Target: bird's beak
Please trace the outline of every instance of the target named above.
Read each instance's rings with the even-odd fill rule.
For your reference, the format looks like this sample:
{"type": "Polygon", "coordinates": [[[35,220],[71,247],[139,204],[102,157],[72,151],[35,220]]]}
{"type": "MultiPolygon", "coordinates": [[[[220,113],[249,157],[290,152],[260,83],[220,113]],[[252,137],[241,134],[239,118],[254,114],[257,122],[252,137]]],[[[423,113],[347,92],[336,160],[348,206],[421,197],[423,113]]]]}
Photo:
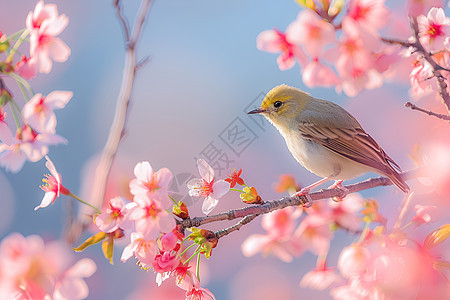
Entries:
{"type": "Polygon", "coordinates": [[[255,109],[247,113],[250,114],[255,114],[262,113],[266,112],[266,109],[261,108],[255,109]]]}

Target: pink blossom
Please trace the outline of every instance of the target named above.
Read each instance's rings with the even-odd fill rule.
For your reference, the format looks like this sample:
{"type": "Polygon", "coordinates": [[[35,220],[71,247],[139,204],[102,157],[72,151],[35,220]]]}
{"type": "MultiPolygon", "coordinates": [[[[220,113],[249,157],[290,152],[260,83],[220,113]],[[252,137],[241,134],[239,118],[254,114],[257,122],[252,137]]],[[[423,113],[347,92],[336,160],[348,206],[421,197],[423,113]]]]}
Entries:
{"type": "Polygon", "coordinates": [[[148,161],[144,161],[137,164],[134,169],[134,173],[137,179],[133,179],[130,183],[130,192],[134,195],[145,194],[149,195],[157,193],[167,196],[168,187],[172,179],[172,175],[170,171],[166,168],[161,169],[156,172],[154,172],[152,167],[148,161]]]}
{"type": "Polygon", "coordinates": [[[5,169],[15,173],[20,170],[27,159],[33,162],[35,162],[43,158],[49,152],[48,146],[63,143],[67,143],[67,140],[59,135],[47,133],[38,133],[30,128],[29,126],[24,125],[20,130],[11,144],[12,145],[0,144],[0,163],[5,169]]]}
{"type": "Polygon", "coordinates": [[[12,295],[18,299],[82,299],[88,297],[88,288],[82,278],[91,276],[96,270],[96,265],[91,259],[83,259],[76,263],[71,268],[72,253],[66,245],[60,242],[44,243],[41,237],[35,235],[26,237],[26,238],[17,233],[12,233],[1,242],[0,247],[0,273],[2,277],[0,281],[0,297],[3,299],[10,299],[12,295]]]}
{"type": "Polygon", "coordinates": [[[131,226],[129,218],[130,211],[136,207],[136,204],[132,202],[125,205],[124,201],[122,197],[116,197],[108,200],[108,206],[106,209],[106,211],[96,217],[94,221],[100,230],[107,233],[111,233],[119,228],[126,229],[131,226]]]}
{"type": "Polygon", "coordinates": [[[186,290],[186,300],[214,300],[216,299],[212,293],[207,289],[200,287],[200,283],[195,275],[191,271],[187,270],[186,271],[181,282],[177,280],[177,285],[181,288],[186,290]]]}
{"type": "Polygon", "coordinates": [[[52,161],[51,161],[48,156],[45,157],[47,161],[45,165],[50,170],[51,175],[46,174],[42,181],[46,184],[39,187],[45,192],[45,194],[40,205],[36,206],[34,210],[38,210],[39,208],[43,208],[48,206],[54,203],[57,197],[59,197],[60,193],[67,195],[71,192],[63,186],[61,182],[61,175],[57,171],[52,161]]]}
{"type": "Polygon", "coordinates": [[[424,14],[429,11],[432,7],[442,7],[443,5],[442,1],[440,0],[408,0],[407,2],[408,14],[410,16],[417,16],[423,14],[424,14]]]}
{"type": "Polygon", "coordinates": [[[349,5],[346,17],[352,19],[361,26],[370,29],[381,29],[387,24],[389,20],[390,12],[384,4],[385,0],[352,0],[349,5]]]}
{"type": "Polygon", "coordinates": [[[155,240],[148,240],[144,239],[144,236],[140,233],[133,232],[131,235],[131,240],[130,244],[125,247],[122,254],[121,259],[122,263],[126,261],[134,255],[139,261],[141,267],[147,268],[151,267],[154,261],[157,251],[157,245],[155,240]]]}
{"type": "Polygon", "coordinates": [[[359,276],[363,275],[367,272],[367,268],[372,257],[369,251],[364,247],[359,244],[354,244],[344,248],[341,253],[338,260],[338,268],[342,275],[347,278],[350,278],[354,276],[359,276]]]}
{"type": "Polygon", "coordinates": [[[275,28],[274,30],[267,30],[260,33],[257,38],[257,48],[262,51],[268,51],[266,52],[276,53],[281,52],[281,55],[277,58],[277,62],[280,70],[286,70],[292,68],[295,64],[295,60],[297,59],[301,65],[305,65],[306,61],[307,61],[306,56],[301,49],[301,48],[290,41],[289,40],[286,34],[275,28]]]}
{"type": "Polygon", "coordinates": [[[164,251],[173,250],[178,244],[178,236],[173,232],[175,231],[171,231],[171,232],[163,234],[160,239],[161,243],[161,250],[164,251]]]}
{"type": "Polygon", "coordinates": [[[321,86],[328,87],[338,85],[340,82],[340,80],[333,70],[329,67],[323,64],[319,61],[316,56],[305,68],[302,73],[302,79],[305,84],[309,87],[321,86]]]}
{"type": "Polygon", "coordinates": [[[17,62],[14,68],[15,72],[20,76],[26,79],[31,79],[35,77],[37,72],[35,62],[31,57],[27,58],[25,55],[21,55],[21,60],[17,62]]]}
{"type": "Polygon", "coordinates": [[[321,54],[324,46],[331,43],[335,42],[336,39],[334,26],[332,24],[318,16],[318,14],[310,10],[302,10],[298,15],[296,20],[290,24],[286,31],[286,33],[288,40],[295,44],[302,45],[307,50],[310,55],[317,56],[321,54]]]}
{"type": "Polygon", "coordinates": [[[50,4],[44,5],[44,1],[39,1],[36,6],[33,12],[29,12],[26,21],[27,28],[30,33],[30,55],[41,73],[49,73],[52,67],[52,62],[51,58],[56,61],[61,62],[65,62],[70,54],[70,49],[63,41],[56,37],[59,34],[64,30],[68,23],[68,17],[65,15],[58,15],[56,4],[50,4]]]}
{"type": "Polygon", "coordinates": [[[427,18],[423,15],[419,15],[417,18],[419,29],[419,35],[421,43],[423,44],[425,48],[431,51],[435,51],[443,49],[445,40],[450,34],[450,19],[446,17],[443,9],[434,7],[428,12],[427,18]]]}
{"type": "Polygon", "coordinates": [[[34,95],[23,107],[22,112],[24,118],[26,122],[36,130],[40,132],[45,132],[54,134],[57,121],[56,122],[56,117],[53,111],[55,109],[60,109],[64,108],[73,95],[73,93],[68,91],[54,91],[47,95],[46,97],[39,93],[34,95]]]}
{"type": "Polygon", "coordinates": [[[145,239],[156,239],[160,232],[166,233],[172,231],[176,225],[175,219],[166,211],[168,201],[160,196],[158,197],[154,196],[150,198],[146,195],[143,194],[134,196],[134,202],[136,205],[130,213],[130,219],[134,220],[136,231],[142,234],[145,239]]]}
{"type": "Polygon", "coordinates": [[[361,223],[361,219],[358,215],[359,211],[364,208],[364,200],[360,195],[356,193],[352,193],[345,197],[344,201],[337,202],[330,200],[329,204],[332,209],[332,217],[337,225],[345,229],[355,232],[360,228],[361,223]]]}
{"type": "Polygon", "coordinates": [[[330,241],[332,237],[329,220],[323,216],[316,214],[312,214],[304,218],[297,229],[294,234],[295,241],[313,253],[317,255],[323,255],[327,253],[329,248],[330,241]]]}
{"type": "Polygon", "coordinates": [[[419,226],[423,224],[428,224],[437,220],[440,216],[439,209],[435,206],[422,206],[424,205],[417,204],[414,208],[416,215],[412,218],[412,222],[417,226],[419,226]]]}
{"type": "Polygon", "coordinates": [[[243,243],[241,247],[243,254],[248,257],[252,256],[261,251],[264,256],[271,254],[286,262],[292,261],[293,257],[300,254],[304,250],[299,248],[297,244],[292,241],[292,235],[296,225],[296,220],[299,216],[293,207],[289,207],[266,214],[262,218],[262,226],[267,232],[267,234],[254,234],[248,237],[243,243]]]}
{"type": "Polygon", "coordinates": [[[202,211],[204,214],[208,214],[216,207],[218,203],[218,199],[224,196],[228,192],[230,188],[230,184],[224,180],[215,181],[214,171],[210,165],[206,161],[202,159],[198,159],[197,162],[199,173],[202,178],[193,178],[186,184],[189,189],[189,196],[201,196],[205,197],[202,207],[202,211]]]}
{"type": "Polygon", "coordinates": [[[12,143],[14,138],[8,125],[5,120],[6,116],[6,112],[3,112],[3,108],[1,106],[0,108],[0,140],[1,142],[6,144],[9,145],[12,143]]]}
{"type": "Polygon", "coordinates": [[[53,295],[53,299],[57,300],[70,299],[84,299],[88,297],[89,291],[88,287],[83,278],[87,278],[91,276],[96,271],[97,267],[93,260],[86,258],[79,261],[74,265],[63,273],[56,285],[54,294],[53,295]]]}
{"type": "Polygon", "coordinates": [[[432,91],[430,79],[433,75],[432,71],[432,67],[427,63],[423,61],[416,61],[410,75],[410,81],[411,87],[410,94],[416,99],[432,91]]]}
{"type": "Polygon", "coordinates": [[[152,262],[152,266],[155,271],[156,272],[161,273],[170,272],[174,270],[179,265],[181,261],[180,258],[175,251],[170,250],[168,251],[162,251],[158,254],[156,255],[153,264],[152,262]]]}
{"type": "Polygon", "coordinates": [[[341,278],[334,270],[328,269],[315,269],[305,274],[302,279],[300,283],[300,287],[307,287],[318,290],[324,290],[329,287],[333,284],[341,280],[341,278]]]}

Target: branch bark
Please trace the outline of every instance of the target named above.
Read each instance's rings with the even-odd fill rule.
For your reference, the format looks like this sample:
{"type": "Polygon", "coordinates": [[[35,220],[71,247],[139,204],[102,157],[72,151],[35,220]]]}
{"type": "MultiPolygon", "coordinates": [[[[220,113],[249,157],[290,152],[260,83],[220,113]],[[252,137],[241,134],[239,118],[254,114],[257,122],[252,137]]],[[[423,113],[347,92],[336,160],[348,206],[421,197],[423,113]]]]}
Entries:
{"type": "MultiPolygon", "coordinates": [[[[112,123],[107,141],[103,149],[100,160],[93,177],[93,189],[89,200],[92,205],[99,208],[102,204],[104,197],[108,178],[114,158],[117,152],[119,144],[125,133],[125,127],[129,103],[130,103],[136,72],[138,66],[136,58],[135,48],[141,36],[143,26],[150,8],[151,0],[142,0],[135,22],[132,33],[130,35],[127,23],[122,14],[119,1],[113,1],[117,11],[117,15],[125,33],[126,50],[122,81],[119,94],[117,98],[116,107],[113,123],[112,123]]],[[[82,229],[74,229],[74,232],[80,232],[92,221],[90,216],[94,213],[91,208],[84,206],[80,211],[78,216],[79,224],[74,224],[74,226],[82,227],[82,229]]]]}
{"type": "MultiPolygon", "coordinates": [[[[231,220],[243,218],[241,221],[230,227],[216,232],[216,236],[220,238],[232,232],[240,229],[243,225],[247,224],[253,220],[259,215],[267,213],[290,206],[306,205],[309,201],[316,201],[336,197],[341,198],[348,194],[380,186],[388,186],[393,184],[390,179],[383,177],[376,177],[357,183],[343,186],[343,189],[336,188],[330,189],[323,189],[319,191],[302,196],[297,196],[285,197],[278,200],[268,201],[260,205],[256,205],[228,211],[214,215],[202,217],[195,217],[191,219],[181,220],[176,221],[184,228],[199,227],[209,223],[226,220],[231,220]]],[[[425,168],[419,168],[403,173],[402,177],[406,180],[421,176],[425,168]]]]}
{"type": "Polygon", "coordinates": [[[423,109],[410,102],[406,102],[404,107],[408,107],[412,109],[413,110],[417,110],[424,113],[428,114],[428,115],[436,117],[443,120],[448,121],[450,122],[450,116],[448,115],[439,114],[434,112],[423,109]]]}

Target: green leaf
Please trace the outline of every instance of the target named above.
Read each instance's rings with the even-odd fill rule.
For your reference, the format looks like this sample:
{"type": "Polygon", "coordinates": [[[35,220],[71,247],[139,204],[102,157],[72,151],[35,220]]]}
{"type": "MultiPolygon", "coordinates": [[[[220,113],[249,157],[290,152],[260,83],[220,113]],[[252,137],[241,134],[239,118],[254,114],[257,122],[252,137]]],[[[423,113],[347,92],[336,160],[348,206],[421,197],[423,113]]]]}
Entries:
{"type": "Polygon", "coordinates": [[[72,248],[73,250],[77,252],[81,252],[85,250],[86,248],[90,246],[98,243],[105,239],[105,238],[107,234],[104,232],[100,232],[90,237],[84,241],[81,245],[76,248],[72,248]]]}

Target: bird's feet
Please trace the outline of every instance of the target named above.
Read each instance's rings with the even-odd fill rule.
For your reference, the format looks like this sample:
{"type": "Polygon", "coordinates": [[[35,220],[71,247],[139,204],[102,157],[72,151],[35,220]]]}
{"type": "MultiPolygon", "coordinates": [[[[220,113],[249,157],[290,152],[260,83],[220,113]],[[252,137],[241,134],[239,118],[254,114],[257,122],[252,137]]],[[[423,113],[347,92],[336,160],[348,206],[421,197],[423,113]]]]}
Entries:
{"type": "Polygon", "coordinates": [[[338,197],[337,196],[332,198],[333,201],[338,202],[342,201],[349,193],[349,191],[346,187],[342,186],[342,184],[343,180],[336,180],[334,184],[329,187],[329,189],[340,189],[338,190],[342,191],[342,195],[338,197]]]}
{"type": "Polygon", "coordinates": [[[293,196],[299,196],[297,197],[305,196],[306,201],[307,202],[303,203],[303,207],[308,208],[312,206],[313,204],[312,200],[309,194],[309,193],[311,189],[308,185],[308,187],[303,188],[299,191],[292,195],[293,196]]]}

